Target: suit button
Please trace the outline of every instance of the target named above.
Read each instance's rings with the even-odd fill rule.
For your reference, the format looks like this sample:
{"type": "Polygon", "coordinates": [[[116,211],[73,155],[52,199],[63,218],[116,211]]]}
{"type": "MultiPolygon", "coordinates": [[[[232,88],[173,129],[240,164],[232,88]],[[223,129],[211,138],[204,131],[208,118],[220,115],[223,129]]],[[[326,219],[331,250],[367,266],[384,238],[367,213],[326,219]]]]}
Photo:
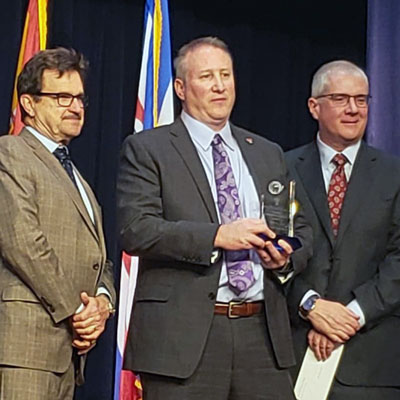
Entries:
{"type": "Polygon", "coordinates": [[[99,268],[99,264],[95,263],[97,264],[93,265],[93,269],[97,271],[100,267],[99,268]]]}
{"type": "Polygon", "coordinates": [[[215,300],[216,296],[215,293],[211,292],[208,294],[208,298],[211,300],[215,300]]]}

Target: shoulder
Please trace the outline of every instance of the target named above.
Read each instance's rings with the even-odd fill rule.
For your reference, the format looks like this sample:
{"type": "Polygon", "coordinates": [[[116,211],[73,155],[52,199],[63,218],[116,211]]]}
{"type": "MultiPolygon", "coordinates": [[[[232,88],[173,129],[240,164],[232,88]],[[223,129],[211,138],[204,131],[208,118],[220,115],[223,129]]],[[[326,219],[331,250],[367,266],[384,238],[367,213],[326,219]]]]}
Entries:
{"type": "Polygon", "coordinates": [[[253,144],[257,149],[261,149],[263,151],[269,150],[275,152],[283,153],[282,148],[278,144],[267,139],[259,134],[250,131],[244,128],[231,124],[232,131],[237,140],[245,141],[249,144],[253,144]]]}
{"type": "Polygon", "coordinates": [[[285,153],[285,158],[287,162],[294,162],[299,159],[303,159],[304,158],[313,151],[315,147],[315,144],[316,143],[312,142],[305,145],[298,147],[295,148],[286,152],[285,153]]]}
{"type": "Polygon", "coordinates": [[[376,164],[377,168],[376,170],[380,173],[384,171],[386,173],[390,170],[390,176],[395,176],[395,179],[398,179],[398,174],[400,174],[400,159],[399,157],[386,152],[368,145],[364,143],[362,149],[364,155],[369,158],[372,162],[376,164]]]}
{"type": "Polygon", "coordinates": [[[372,158],[375,158],[380,160],[383,162],[397,165],[400,164],[400,157],[397,156],[369,145],[365,143],[363,143],[362,147],[366,153],[367,154],[372,158]]]}
{"type": "Polygon", "coordinates": [[[128,135],[125,139],[123,143],[123,147],[130,144],[136,143],[140,143],[144,145],[150,145],[154,144],[159,143],[160,140],[165,140],[168,136],[167,134],[171,131],[176,124],[176,122],[166,125],[151,129],[147,129],[139,132],[128,135]]]}
{"type": "Polygon", "coordinates": [[[18,136],[10,135],[5,135],[0,137],[0,159],[9,159],[7,158],[19,159],[23,158],[25,160],[26,155],[29,149],[25,141],[22,137],[18,136]]]}

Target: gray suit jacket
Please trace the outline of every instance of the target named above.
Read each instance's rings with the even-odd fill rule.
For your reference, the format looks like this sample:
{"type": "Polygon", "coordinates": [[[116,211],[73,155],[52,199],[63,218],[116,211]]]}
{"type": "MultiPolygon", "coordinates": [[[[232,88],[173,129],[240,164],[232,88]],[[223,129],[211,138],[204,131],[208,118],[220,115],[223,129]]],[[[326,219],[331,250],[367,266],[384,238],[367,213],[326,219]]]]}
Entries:
{"type": "MultiPolygon", "coordinates": [[[[138,372],[147,372],[183,378],[189,377],[195,369],[203,352],[212,320],[222,261],[211,264],[214,239],[219,225],[213,197],[202,165],[196,150],[183,123],[179,119],[171,125],[128,137],[124,144],[118,184],[118,217],[122,247],[127,253],[140,256],[140,264],[129,335],[125,357],[125,367],[138,372]]],[[[259,193],[266,191],[266,184],[274,178],[286,183],[287,173],[282,152],[278,146],[242,129],[232,126],[232,132],[240,147],[259,193]]],[[[286,301],[281,285],[272,273],[266,271],[264,280],[266,309],[269,331],[279,366],[286,367],[294,363],[286,301]]],[[[299,217],[297,224],[299,234],[304,241],[304,247],[294,257],[295,274],[303,269],[309,254],[309,229],[299,217]]]]}
{"type": "Polygon", "coordinates": [[[106,262],[106,256],[100,209],[93,193],[85,181],[81,179],[94,211],[95,225],[91,220],[77,190],[59,162],[28,130],[23,130],[19,136],[4,136],[0,138],[0,314],[0,364],[62,373],[66,371],[71,362],[72,350],[72,333],[69,320],[80,304],[80,291],[86,291],[93,296],[101,283],[113,295],[112,273],[106,262]]]}
{"type": "Polygon", "coordinates": [[[314,239],[314,249],[313,256],[305,272],[290,283],[289,301],[295,334],[295,341],[299,363],[306,349],[306,334],[310,327],[309,323],[299,318],[297,310],[301,297],[310,289],[314,289],[326,298],[346,304],[356,298],[366,317],[366,326],[348,342],[336,377],[342,384],[361,386],[400,386],[400,378],[398,366],[400,358],[400,347],[397,342],[400,335],[400,160],[370,147],[363,143],[360,148],[351,176],[343,205],[338,235],[336,241],[332,233],[326,194],[323,181],[318,150],[314,142],[286,154],[290,172],[297,182],[297,193],[307,219],[312,224],[314,239]]]}

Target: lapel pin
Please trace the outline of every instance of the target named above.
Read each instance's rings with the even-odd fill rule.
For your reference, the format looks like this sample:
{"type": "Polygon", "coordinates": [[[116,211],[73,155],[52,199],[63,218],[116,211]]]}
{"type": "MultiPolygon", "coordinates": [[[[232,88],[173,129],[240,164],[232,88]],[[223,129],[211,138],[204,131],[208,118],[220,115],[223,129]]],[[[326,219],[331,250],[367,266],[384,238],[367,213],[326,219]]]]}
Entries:
{"type": "Polygon", "coordinates": [[[252,145],[253,143],[253,138],[251,137],[246,137],[245,139],[247,143],[252,145]]]}
{"type": "Polygon", "coordinates": [[[271,195],[278,195],[283,191],[284,187],[284,186],[281,182],[277,180],[274,180],[270,182],[267,187],[268,191],[271,195]]]}

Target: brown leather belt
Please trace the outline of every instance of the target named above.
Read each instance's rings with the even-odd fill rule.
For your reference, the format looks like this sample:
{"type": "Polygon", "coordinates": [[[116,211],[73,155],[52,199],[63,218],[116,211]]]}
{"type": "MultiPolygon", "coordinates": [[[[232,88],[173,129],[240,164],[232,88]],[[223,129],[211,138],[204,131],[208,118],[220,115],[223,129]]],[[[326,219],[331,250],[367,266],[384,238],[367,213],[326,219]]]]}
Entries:
{"type": "Polygon", "coordinates": [[[229,303],[215,303],[214,314],[227,316],[229,318],[233,318],[248,317],[257,314],[262,313],[264,309],[264,301],[252,302],[235,302],[233,301],[229,303]]]}

